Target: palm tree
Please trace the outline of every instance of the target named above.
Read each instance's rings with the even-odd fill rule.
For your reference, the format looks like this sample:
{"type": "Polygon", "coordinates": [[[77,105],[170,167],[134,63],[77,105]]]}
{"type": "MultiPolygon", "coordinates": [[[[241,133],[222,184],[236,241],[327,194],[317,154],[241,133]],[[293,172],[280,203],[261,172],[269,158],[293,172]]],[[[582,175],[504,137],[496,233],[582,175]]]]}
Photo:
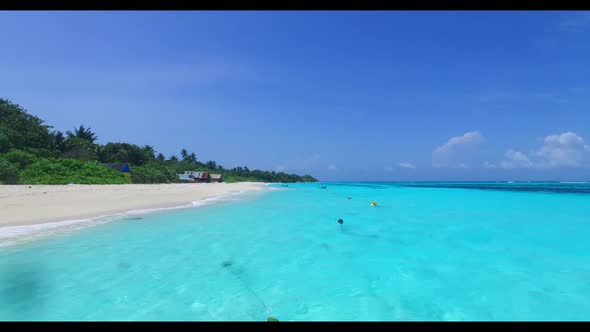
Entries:
{"type": "Polygon", "coordinates": [[[155,152],[154,147],[149,145],[145,145],[143,148],[143,150],[149,153],[150,153],[154,154],[155,152]]]}
{"type": "Polygon", "coordinates": [[[165,161],[165,156],[161,153],[160,152],[157,156],[157,159],[160,161],[165,161]]]}
{"type": "Polygon", "coordinates": [[[181,156],[183,160],[187,160],[189,156],[187,150],[183,148],[181,152],[181,156]]]}
{"type": "Polygon", "coordinates": [[[95,150],[97,157],[99,161],[104,163],[108,162],[107,157],[108,154],[104,146],[100,145],[96,145],[95,150]]]}
{"type": "Polygon", "coordinates": [[[196,163],[197,161],[197,159],[195,154],[194,152],[190,154],[188,158],[191,163],[196,163]]]}
{"type": "Polygon", "coordinates": [[[145,152],[145,153],[148,160],[152,160],[155,159],[155,151],[153,147],[154,146],[146,145],[141,149],[145,152]]]}
{"type": "Polygon", "coordinates": [[[82,125],[78,128],[74,128],[74,132],[68,131],[67,130],[67,135],[69,138],[73,138],[73,137],[87,140],[91,142],[92,143],[94,143],[98,138],[95,133],[91,131],[91,128],[86,128],[82,125]]]}
{"type": "Polygon", "coordinates": [[[172,161],[176,161],[174,162],[178,161],[178,157],[174,155],[172,155],[169,160],[172,161]]]}
{"type": "Polygon", "coordinates": [[[208,161],[207,163],[206,161],[206,166],[208,169],[215,170],[217,167],[217,165],[215,161],[208,161]]]}
{"type": "Polygon", "coordinates": [[[65,138],[62,131],[53,131],[51,134],[53,141],[52,140],[52,145],[53,149],[60,150],[58,151],[64,152],[66,147],[65,142],[65,138]]]}

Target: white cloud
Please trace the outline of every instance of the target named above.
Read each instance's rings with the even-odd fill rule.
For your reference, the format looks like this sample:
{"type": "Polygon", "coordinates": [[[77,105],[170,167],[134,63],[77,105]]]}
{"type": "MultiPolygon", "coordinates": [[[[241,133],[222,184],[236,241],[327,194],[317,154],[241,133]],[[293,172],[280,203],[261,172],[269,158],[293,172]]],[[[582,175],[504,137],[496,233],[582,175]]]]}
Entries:
{"type": "Polygon", "coordinates": [[[586,145],[583,138],[572,132],[567,132],[560,135],[550,135],[545,138],[543,146],[538,150],[533,152],[533,156],[540,158],[539,167],[580,167],[589,162],[590,146],[586,145]]]}
{"type": "Polygon", "coordinates": [[[332,164],[328,166],[328,170],[333,170],[331,171],[337,170],[337,167],[334,165],[332,164]]]}
{"type": "Polygon", "coordinates": [[[481,134],[477,131],[472,131],[465,134],[461,136],[452,137],[448,142],[439,147],[435,149],[434,153],[447,153],[451,151],[455,147],[459,145],[466,144],[473,142],[481,141],[483,138],[481,134]]]}
{"type": "Polygon", "coordinates": [[[480,143],[484,141],[484,138],[479,131],[471,131],[459,136],[453,137],[444,144],[435,149],[432,154],[432,163],[433,167],[461,167],[465,169],[466,163],[457,161],[457,159],[462,159],[466,156],[461,153],[470,154],[468,150],[476,146],[480,143]]]}
{"type": "Polygon", "coordinates": [[[396,170],[403,169],[415,169],[416,167],[413,163],[409,162],[398,162],[400,163],[396,163],[394,166],[388,165],[383,168],[386,172],[395,172],[396,170]]]}
{"type": "Polygon", "coordinates": [[[531,167],[533,164],[525,154],[519,151],[514,150],[510,149],[505,153],[505,157],[509,159],[504,161],[500,162],[501,167],[506,169],[515,168],[522,168],[531,167]]]}
{"type": "Polygon", "coordinates": [[[412,163],[408,162],[401,162],[396,165],[401,168],[411,169],[415,169],[416,167],[412,163]]]}
{"type": "Polygon", "coordinates": [[[497,168],[497,165],[489,162],[487,161],[486,160],[483,164],[483,166],[484,168],[493,169],[497,168]]]}
{"type": "Polygon", "coordinates": [[[585,143],[583,138],[572,132],[567,132],[557,135],[550,135],[544,138],[542,146],[528,154],[510,149],[506,153],[507,160],[501,162],[502,168],[524,168],[528,167],[541,168],[580,167],[590,166],[590,146],[585,143]]]}

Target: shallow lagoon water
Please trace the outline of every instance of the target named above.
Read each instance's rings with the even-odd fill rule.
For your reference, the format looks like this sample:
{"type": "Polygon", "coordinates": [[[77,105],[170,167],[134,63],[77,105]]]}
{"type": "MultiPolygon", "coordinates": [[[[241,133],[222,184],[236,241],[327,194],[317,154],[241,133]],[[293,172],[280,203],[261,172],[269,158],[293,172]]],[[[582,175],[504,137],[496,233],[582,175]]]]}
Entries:
{"type": "Polygon", "coordinates": [[[277,190],[246,194],[211,205],[135,216],[87,227],[60,231],[51,236],[0,248],[0,320],[149,320],[264,321],[270,315],[282,321],[549,320],[589,320],[590,313],[590,184],[523,184],[375,183],[318,183],[275,186],[277,190]],[[564,185],[576,188],[568,191],[549,190],[564,185]]]}

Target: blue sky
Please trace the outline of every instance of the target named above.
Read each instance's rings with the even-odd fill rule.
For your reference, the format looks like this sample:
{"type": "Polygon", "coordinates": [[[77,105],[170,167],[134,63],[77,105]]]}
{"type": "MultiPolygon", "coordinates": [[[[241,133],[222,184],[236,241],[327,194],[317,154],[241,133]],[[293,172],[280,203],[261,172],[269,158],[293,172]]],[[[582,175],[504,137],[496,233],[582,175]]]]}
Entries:
{"type": "Polygon", "coordinates": [[[269,12],[71,12],[0,12],[0,74],[0,97],[11,99],[62,131],[84,123],[98,133],[100,143],[119,141],[153,145],[160,153],[177,155],[183,147],[195,152],[200,160],[215,160],[227,167],[243,165],[253,168],[312,174],[322,180],[590,180],[590,12],[426,12],[269,12]]]}

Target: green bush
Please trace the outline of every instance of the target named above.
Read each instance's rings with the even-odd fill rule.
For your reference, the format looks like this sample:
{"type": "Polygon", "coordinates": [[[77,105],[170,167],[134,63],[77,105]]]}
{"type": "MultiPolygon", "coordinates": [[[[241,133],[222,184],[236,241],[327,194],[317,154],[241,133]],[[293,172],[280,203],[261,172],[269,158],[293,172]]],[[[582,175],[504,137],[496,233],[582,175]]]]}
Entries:
{"type": "Polygon", "coordinates": [[[53,150],[41,148],[36,149],[34,148],[29,148],[27,147],[22,150],[26,152],[27,152],[37,157],[46,159],[53,158],[60,158],[63,156],[62,155],[61,151],[57,150],[53,150]]]}
{"type": "Polygon", "coordinates": [[[71,183],[80,184],[121,184],[128,183],[129,179],[122,173],[103,166],[94,161],[87,162],[71,159],[43,159],[36,162],[27,168],[21,173],[20,182],[24,184],[67,184],[71,183]]]}
{"type": "Polygon", "coordinates": [[[18,183],[19,178],[19,174],[17,168],[6,160],[2,159],[0,159],[0,181],[5,184],[14,184],[18,183]]]}
{"type": "Polygon", "coordinates": [[[160,164],[150,162],[142,166],[131,166],[131,175],[132,183],[170,183],[179,182],[177,174],[173,169],[160,164]]]}
{"type": "Polygon", "coordinates": [[[16,149],[10,149],[7,153],[0,155],[2,159],[3,159],[12,164],[17,168],[20,169],[26,168],[28,166],[39,160],[38,156],[32,153],[16,149]]]}
{"type": "Polygon", "coordinates": [[[0,127],[0,152],[4,152],[7,151],[11,148],[12,144],[7,134],[4,133],[3,127],[0,127]]]}

